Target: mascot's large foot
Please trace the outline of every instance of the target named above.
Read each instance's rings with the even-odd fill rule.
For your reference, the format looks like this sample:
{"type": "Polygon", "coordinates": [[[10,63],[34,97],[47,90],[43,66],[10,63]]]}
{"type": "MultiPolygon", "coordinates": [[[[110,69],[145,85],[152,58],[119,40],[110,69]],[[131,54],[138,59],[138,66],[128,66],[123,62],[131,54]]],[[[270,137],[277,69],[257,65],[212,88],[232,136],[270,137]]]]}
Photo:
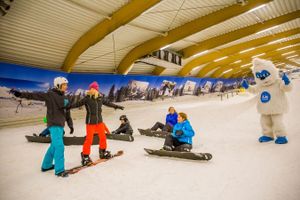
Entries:
{"type": "Polygon", "coordinates": [[[259,138],[259,142],[264,143],[262,142],[267,142],[275,140],[271,137],[266,136],[262,136],[259,138]]]}
{"type": "Polygon", "coordinates": [[[276,144],[284,144],[288,143],[288,141],[286,137],[284,136],[280,136],[282,137],[277,137],[277,139],[275,141],[276,144]]]}

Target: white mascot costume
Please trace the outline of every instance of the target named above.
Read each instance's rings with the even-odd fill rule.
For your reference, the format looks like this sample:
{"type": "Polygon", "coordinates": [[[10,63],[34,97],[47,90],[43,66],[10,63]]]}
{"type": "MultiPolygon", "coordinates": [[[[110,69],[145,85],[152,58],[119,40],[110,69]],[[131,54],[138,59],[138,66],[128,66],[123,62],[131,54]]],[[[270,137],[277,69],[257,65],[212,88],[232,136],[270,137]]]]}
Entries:
{"type": "Polygon", "coordinates": [[[283,114],[288,111],[288,103],[287,98],[285,92],[291,91],[293,85],[285,73],[280,79],[279,77],[279,73],[277,69],[271,61],[255,58],[252,62],[253,66],[252,70],[255,78],[256,84],[255,86],[250,86],[246,80],[243,80],[242,85],[247,90],[252,93],[258,94],[258,98],[257,109],[261,116],[260,123],[261,121],[262,133],[264,135],[259,138],[259,142],[268,142],[274,140],[275,135],[277,137],[275,141],[276,144],[284,144],[288,142],[286,135],[286,132],[283,121],[283,114]]]}

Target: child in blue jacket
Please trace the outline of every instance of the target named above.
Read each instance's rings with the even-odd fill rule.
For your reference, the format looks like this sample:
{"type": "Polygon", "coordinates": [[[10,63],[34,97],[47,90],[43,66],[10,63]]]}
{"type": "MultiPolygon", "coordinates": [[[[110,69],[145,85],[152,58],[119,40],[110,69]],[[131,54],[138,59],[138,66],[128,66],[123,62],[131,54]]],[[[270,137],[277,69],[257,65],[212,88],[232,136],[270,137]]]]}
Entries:
{"type": "Polygon", "coordinates": [[[174,107],[169,107],[168,112],[169,112],[166,117],[166,123],[164,124],[160,122],[156,122],[156,123],[151,129],[151,131],[157,131],[157,129],[161,129],[162,131],[171,132],[172,132],[174,126],[177,122],[177,119],[178,115],[174,107]]]}
{"type": "Polygon", "coordinates": [[[182,112],[178,114],[178,122],[173,128],[173,130],[171,134],[166,137],[163,149],[169,151],[191,151],[192,147],[192,138],[195,134],[193,129],[188,120],[186,114],[182,112]]]}

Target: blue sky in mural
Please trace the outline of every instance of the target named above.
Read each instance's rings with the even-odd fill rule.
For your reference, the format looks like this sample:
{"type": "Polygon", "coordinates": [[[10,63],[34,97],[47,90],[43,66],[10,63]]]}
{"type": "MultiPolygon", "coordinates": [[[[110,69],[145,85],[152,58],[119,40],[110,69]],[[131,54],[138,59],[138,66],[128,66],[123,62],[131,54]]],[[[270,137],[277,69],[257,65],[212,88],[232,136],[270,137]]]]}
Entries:
{"type": "Polygon", "coordinates": [[[46,91],[48,87],[53,85],[53,79],[58,76],[62,76],[66,77],[69,81],[69,92],[75,92],[79,89],[87,90],[90,83],[94,81],[98,82],[100,86],[100,91],[105,94],[108,94],[110,89],[114,83],[115,87],[115,91],[123,86],[127,86],[130,81],[133,80],[139,81],[148,82],[150,88],[159,88],[164,80],[176,82],[176,88],[183,87],[186,81],[191,81],[196,82],[196,87],[204,85],[207,81],[211,81],[214,85],[218,81],[223,81],[225,85],[231,84],[235,83],[238,79],[220,79],[206,78],[184,77],[161,76],[139,75],[127,75],[99,74],[66,73],[52,70],[41,69],[25,66],[13,65],[15,64],[0,63],[0,70],[1,83],[8,87],[20,88],[28,90],[41,90],[47,85],[46,91]]]}

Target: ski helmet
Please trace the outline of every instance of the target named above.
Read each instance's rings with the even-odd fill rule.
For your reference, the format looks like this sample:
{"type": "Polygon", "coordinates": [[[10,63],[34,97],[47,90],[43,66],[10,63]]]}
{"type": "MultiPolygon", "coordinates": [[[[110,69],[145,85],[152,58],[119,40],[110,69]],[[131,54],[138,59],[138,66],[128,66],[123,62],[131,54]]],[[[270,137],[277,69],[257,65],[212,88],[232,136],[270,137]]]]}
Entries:
{"type": "Polygon", "coordinates": [[[68,81],[65,77],[56,77],[54,80],[54,87],[58,89],[60,88],[62,84],[66,83],[67,85],[68,81]]]}
{"type": "Polygon", "coordinates": [[[128,121],[128,119],[126,115],[121,115],[119,119],[120,120],[128,121]]]}

